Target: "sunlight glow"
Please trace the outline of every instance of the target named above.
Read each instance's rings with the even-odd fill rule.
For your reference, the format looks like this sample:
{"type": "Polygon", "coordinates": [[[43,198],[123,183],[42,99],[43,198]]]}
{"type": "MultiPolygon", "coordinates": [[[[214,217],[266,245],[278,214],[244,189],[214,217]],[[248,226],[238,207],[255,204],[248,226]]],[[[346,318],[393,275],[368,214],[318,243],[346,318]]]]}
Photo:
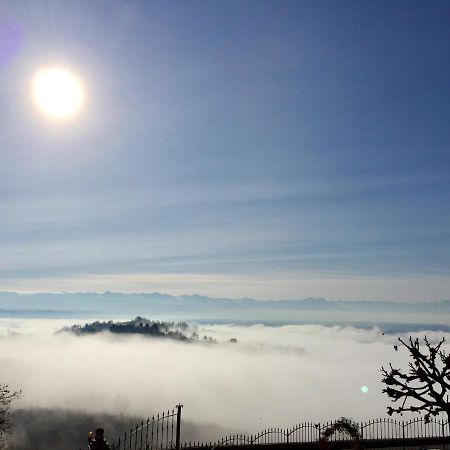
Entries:
{"type": "Polygon", "coordinates": [[[56,120],[65,120],[70,119],[77,115],[83,107],[85,100],[85,94],[83,86],[79,78],[70,71],[60,67],[49,67],[40,70],[34,77],[32,84],[33,98],[36,105],[49,117],[56,120]]]}

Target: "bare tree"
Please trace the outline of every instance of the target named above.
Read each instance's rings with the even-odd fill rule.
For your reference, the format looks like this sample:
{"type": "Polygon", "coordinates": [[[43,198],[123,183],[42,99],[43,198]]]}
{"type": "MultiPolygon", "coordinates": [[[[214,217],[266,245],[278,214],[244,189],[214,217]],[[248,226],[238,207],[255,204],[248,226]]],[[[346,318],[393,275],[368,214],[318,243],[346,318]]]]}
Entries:
{"type": "Polygon", "coordinates": [[[391,363],[388,370],[382,367],[383,383],[387,386],[383,390],[390,398],[395,405],[387,409],[388,416],[394,413],[400,414],[407,411],[425,413],[425,423],[429,422],[431,416],[436,416],[442,412],[446,413],[450,421],[450,406],[449,402],[450,384],[450,356],[442,348],[445,338],[433,346],[425,335],[421,349],[419,339],[410,337],[406,342],[399,337],[400,342],[409,352],[411,360],[408,364],[409,369],[406,373],[400,369],[394,369],[391,363]]]}
{"type": "Polygon", "coordinates": [[[12,401],[22,396],[22,391],[15,391],[11,390],[7,384],[0,384],[0,447],[1,449],[6,437],[6,433],[11,430],[10,413],[10,406],[12,401]]]}

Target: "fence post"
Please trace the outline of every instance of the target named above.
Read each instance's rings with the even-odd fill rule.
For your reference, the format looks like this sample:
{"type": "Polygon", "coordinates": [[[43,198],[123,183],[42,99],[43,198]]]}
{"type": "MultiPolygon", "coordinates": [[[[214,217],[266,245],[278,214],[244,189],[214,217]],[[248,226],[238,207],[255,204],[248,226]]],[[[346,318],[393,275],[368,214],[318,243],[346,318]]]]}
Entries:
{"type": "Polygon", "coordinates": [[[403,445],[403,450],[405,450],[405,423],[403,420],[402,425],[402,429],[403,445]]]}
{"type": "Polygon", "coordinates": [[[178,404],[177,407],[177,417],[176,436],[176,450],[180,450],[180,443],[181,425],[181,410],[183,406],[184,405],[178,404]]]}

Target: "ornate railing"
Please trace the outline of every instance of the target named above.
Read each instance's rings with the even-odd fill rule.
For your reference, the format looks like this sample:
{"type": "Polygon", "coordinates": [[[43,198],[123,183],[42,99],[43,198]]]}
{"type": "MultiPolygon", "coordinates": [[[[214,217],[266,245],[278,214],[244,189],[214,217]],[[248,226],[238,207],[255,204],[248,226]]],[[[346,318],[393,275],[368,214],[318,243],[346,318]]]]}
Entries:
{"type": "Polygon", "coordinates": [[[182,405],[177,405],[175,409],[159,414],[139,423],[127,433],[127,431],[121,436],[113,441],[111,445],[111,450],[154,450],[171,449],[180,450],[181,414],[182,405]]]}
{"type": "MultiPolygon", "coordinates": [[[[291,428],[284,429],[280,428],[269,428],[253,435],[237,434],[228,436],[213,442],[185,442],[182,446],[183,448],[196,447],[204,447],[212,449],[225,446],[237,446],[283,444],[308,444],[318,442],[324,431],[335,424],[335,421],[323,423],[315,423],[309,422],[301,423],[291,428]]],[[[427,423],[423,417],[405,421],[399,421],[388,418],[371,420],[367,422],[354,423],[358,428],[361,441],[380,440],[402,440],[444,438],[450,439],[449,421],[431,419],[427,423]]],[[[330,442],[343,441],[349,440],[349,436],[344,433],[335,433],[329,438],[330,442]]]]}

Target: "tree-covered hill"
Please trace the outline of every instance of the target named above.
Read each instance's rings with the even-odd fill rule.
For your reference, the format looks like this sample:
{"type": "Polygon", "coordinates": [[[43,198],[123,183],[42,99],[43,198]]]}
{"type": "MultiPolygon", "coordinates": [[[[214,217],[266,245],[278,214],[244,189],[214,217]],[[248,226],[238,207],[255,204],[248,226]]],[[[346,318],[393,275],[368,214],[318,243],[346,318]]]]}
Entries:
{"type": "MultiPolygon", "coordinates": [[[[119,334],[139,334],[152,337],[173,339],[181,341],[198,341],[199,337],[196,326],[191,326],[185,322],[172,322],[154,321],[138,316],[134,319],[129,321],[115,322],[111,320],[107,321],[97,321],[83,325],[75,325],[62,328],[59,332],[68,332],[77,335],[86,335],[107,332],[119,334]]],[[[204,335],[203,340],[211,343],[216,341],[210,337],[204,335]]]]}

